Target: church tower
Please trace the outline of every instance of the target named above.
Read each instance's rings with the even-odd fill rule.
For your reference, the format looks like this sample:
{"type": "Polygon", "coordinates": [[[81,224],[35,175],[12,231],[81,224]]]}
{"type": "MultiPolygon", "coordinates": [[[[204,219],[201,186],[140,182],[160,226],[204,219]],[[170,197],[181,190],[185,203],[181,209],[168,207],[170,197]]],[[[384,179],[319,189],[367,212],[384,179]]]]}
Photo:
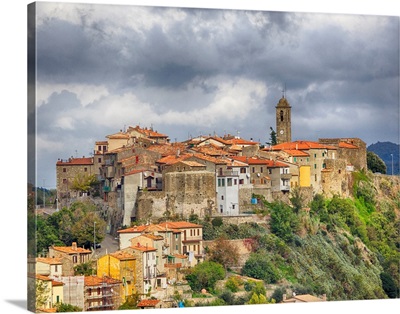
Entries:
{"type": "Polygon", "coordinates": [[[276,106],[276,132],[277,144],[283,143],[286,142],[291,142],[291,107],[284,95],[283,95],[276,106]]]}

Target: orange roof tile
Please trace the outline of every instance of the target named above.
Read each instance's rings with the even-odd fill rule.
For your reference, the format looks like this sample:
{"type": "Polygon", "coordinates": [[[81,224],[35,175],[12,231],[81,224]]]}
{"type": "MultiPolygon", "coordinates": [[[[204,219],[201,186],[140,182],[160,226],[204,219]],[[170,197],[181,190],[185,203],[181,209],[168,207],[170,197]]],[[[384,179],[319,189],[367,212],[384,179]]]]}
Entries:
{"type": "Polygon", "coordinates": [[[61,166],[78,165],[93,165],[93,158],[87,158],[83,157],[81,158],[70,158],[67,160],[58,160],[57,162],[57,166],[61,166]]]}
{"type": "Polygon", "coordinates": [[[129,139],[130,135],[124,132],[120,132],[113,134],[105,136],[108,138],[111,139],[129,139]]]}
{"type": "Polygon", "coordinates": [[[76,247],[73,245],[71,246],[53,246],[53,248],[54,250],[69,254],[84,253],[91,253],[91,251],[80,247],[76,247]]]}
{"type": "Polygon", "coordinates": [[[41,262],[47,264],[54,265],[58,265],[62,264],[62,262],[61,258],[36,258],[36,262],[41,262]]]}
{"type": "Polygon", "coordinates": [[[165,222],[159,223],[160,226],[172,228],[176,229],[189,228],[202,228],[202,225],[197,224],[185,221],[172,221],[170,222],[165,222]]]}
{"type": "Polygon", "coordinates": [[[251,140],[247,140],[239,138],[233,138],[225,141],[229,143],[229,144],[238,145],[258,145],[259,143],[251,140]]]}
{"type": "Polygon", "coordinates": [[[141,245],[142,244],[138,243],[135,245],[130,246],[130,248],[143,252],[156,251],[157,251],[157,249],[153,247],[141,245]]]}
{"type": "Polygon", "coordinates": [[[109,284],[117,284],[121,283],[121,281],[108,277],[86,276],[84,278],[84,285],[87,286],[98,286],[104,284],[104,283],[109,284]]]}
{"type": "Polygon", "coordinates": [[[117,251],[113,253],[108,254],[111,256],[120,260],[129,260],[136,259],[134,255],[128,253],[123,251],[117,251]]]}
{"type": "Polygon", "coordinates": [[[173,155],[169,155],[162,158],[156,161],[158,163],[162,164],[171,165],[176,163],[180,161],[182,161],[190,157],[190,155],[188,154],[184,154],[179,156],[173,155]]]}
{"type": "Polygon", "coordinates": [[[153,307],[157,305],[160,301],[161,300],[153,299],[149,299],[147,300],[142,300],[136,305],[139,307],[153,307]]]}
{"type": "Polygon", "coordinates": [[[340,142],[339,144],[339,148],[357,149],[359,148],[359,147],[353,144],[345,142],[340,142]]]}
{"type": "Polygon", "coordinates": [[[168,136],[164,134],[160,133],[156,131],[153,131],[152,128],[141,128],[138,126],[134,127],[129,127],[128,132],[131,128],[131,130],[134,130],[150,138],[168,138],[168,136]]]}
{"type": "Polygon", "coordinates": [[[309,154],[300,150],[290,149],[284,149],[283,151],[291,156],[296,157],[308,157],[309,155],[309,154]]]}
{"type": "Polygon", "coordinates": [[[338,147],[322,144],[317,142],[309,141],[296,141],[294,142],[287,142],[275,145],[270,148],[270,150],[275,150],[273,151],[282,150],[300,150],[319,149],[327,149],[336,150],[337,148],[338,147]]]}

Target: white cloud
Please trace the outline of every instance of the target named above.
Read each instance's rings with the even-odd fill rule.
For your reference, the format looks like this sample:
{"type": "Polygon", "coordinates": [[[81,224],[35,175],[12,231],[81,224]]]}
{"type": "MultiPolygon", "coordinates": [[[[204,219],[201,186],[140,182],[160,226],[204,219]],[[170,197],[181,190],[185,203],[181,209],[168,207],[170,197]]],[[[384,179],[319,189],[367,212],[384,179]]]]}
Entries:
{"type": "Polygon", "coordinates": [[[44,83],[38,82],[36,91],[37,107],[39,107],[44,103],[48,102],[50,96],[54,93],[60,93],[65,90],[75,94],[80,101],[83,106],[87,106],[87,105],[110,94],[106,86],[102,85],[80,84],[62,84],[44,83]]]}

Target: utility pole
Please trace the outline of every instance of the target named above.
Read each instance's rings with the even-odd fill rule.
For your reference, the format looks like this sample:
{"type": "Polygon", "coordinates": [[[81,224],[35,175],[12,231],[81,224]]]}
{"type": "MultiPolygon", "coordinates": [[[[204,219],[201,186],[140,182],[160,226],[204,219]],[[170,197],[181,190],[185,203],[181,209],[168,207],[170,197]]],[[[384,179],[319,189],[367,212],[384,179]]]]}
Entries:
{"type": "Polygon", "coordinates": [[[93,248],[94,252],[96,248],[96,240],[95,231],[96,221],[94,221],[94,237],[93,248]]]}

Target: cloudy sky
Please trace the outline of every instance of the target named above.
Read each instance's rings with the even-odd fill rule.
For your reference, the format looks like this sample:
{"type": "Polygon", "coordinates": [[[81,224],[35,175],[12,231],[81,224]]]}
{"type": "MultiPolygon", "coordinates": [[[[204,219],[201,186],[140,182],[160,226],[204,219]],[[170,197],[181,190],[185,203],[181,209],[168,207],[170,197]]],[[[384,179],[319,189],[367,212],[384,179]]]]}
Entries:
{"type": "Polygon", "coordinates": [[[264,143],[269,140],[269,127],[275,128],[275,107],[285,88],[285,95],[292,107],[292,140],[316,140],[320,137],[361,137],[368,145],[381,141],[399,142],[399,17],[347,14],[282,12],[251,9],[182,8],[135,5],[121,5],[38,2],[36,14],[37,62],[36,113],[37,129],[37,183],[53,189],[56,185],[55,165],[58,158],[90,156],[96,141],[130,126],[151,127],[170,136],[171,141],[182,141],[200,134],[233,134],[264,143]]]}

